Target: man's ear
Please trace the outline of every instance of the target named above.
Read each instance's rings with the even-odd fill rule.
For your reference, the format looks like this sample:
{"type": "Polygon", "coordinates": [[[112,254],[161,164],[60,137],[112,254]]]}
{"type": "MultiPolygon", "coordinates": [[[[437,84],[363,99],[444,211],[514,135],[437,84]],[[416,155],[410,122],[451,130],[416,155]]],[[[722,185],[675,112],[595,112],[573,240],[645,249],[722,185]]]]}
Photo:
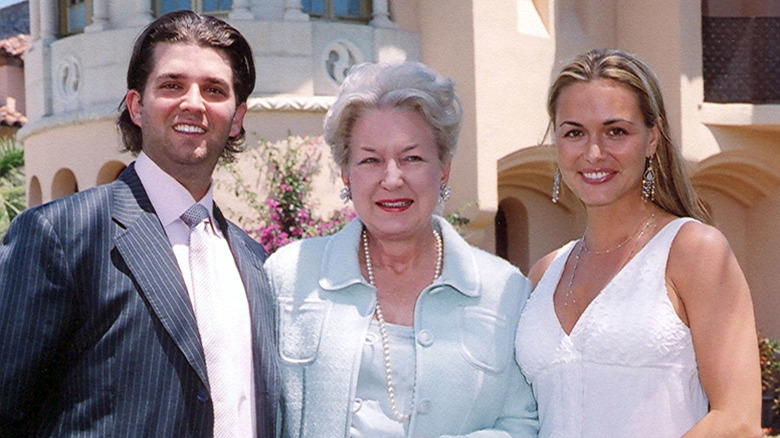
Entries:
{"type": "Polygon", "coordinates": [[[246,101],[238,106],[232,120],[230,133],[229,137],[233,138],[238,136],[241,132],[243,125],[243,120],[245,115],[247,111],[247,106],[246,101]]]}
{"type": "Polygon", "coordinates": [[[136,90],[131,89],[127,91],[125,98],[125,104],[129,113],[130,117],[134,124],[141,128],[142,128],[142,106],[141,97],[140,93],[136,90]]]}

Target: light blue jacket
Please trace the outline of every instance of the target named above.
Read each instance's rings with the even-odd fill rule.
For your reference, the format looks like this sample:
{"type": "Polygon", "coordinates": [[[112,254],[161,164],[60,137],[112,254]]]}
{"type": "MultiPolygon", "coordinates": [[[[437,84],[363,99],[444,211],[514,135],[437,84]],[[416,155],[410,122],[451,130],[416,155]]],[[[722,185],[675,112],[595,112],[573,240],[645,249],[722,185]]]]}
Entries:
{"type": "MultiPolygon", "coordinates": [[[[517,321],[530,292],[530,285],[518,270],[498,257],[470,246],[444,219],[434,216],[434,226],[442,231],[444,246],[443,275],[422,292],[417,301],[414,318],[417,396],[408,431],[408,437],[468,436],[473,437],[537,437],[537,412],[532,392],[514,360],[514,338],[517,321]]],[[[278,250],[265,264],[276,298],[277,328],[283,376],[284,406],[282,433],[284,437],[348,437],[363,346],[376,301],[374,288],[361,275],[358,259],[362,223],[356,219],[335,235],[298,241],[278,250]]]]}

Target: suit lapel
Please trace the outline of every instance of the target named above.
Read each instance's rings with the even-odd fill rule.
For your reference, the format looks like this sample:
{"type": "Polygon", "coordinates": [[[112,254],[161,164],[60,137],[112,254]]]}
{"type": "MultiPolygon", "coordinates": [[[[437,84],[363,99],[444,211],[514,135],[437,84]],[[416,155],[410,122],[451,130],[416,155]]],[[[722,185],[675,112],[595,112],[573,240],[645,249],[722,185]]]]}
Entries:
{"type": "MultiPolygon", "coordinates": [[[[254,362],[255,384],[258,414],[263,416],[264,421],[274,421],[276,414],[276,407],[268,404],[276,403],[279,389],[279,371],[276,359],[276,352],[274,340],[273,315],[273,300],[263,268],[264,259],[258,254],[259,250],[251,248],[244,232],[234,225],[227,222],[222,215],[219,209],[215,207],[215,218],[227,239],[237,267],[246,291],[251,321],[254,362]]],[[[259,422],[258,431],[262,430],[259,422]]]]}
{"type": "Polygon", "coordinates": [[[215,218],[227,240],[246,291],[254,335],[256,335],[259,328],[259,315],[265,315],[265,309],[257,307],[263,305],[258,300],[263,296],[269,292],[264,289],[267,282],[262,281],[263,271],[262,265],[263,261],[247,247],[242,235],[243,232],[234,226],[230,226],[222,214],[220,209],[215,206],[214,211],[215,218]]]}
{"type": "Polygon", "coordinates": [[[115,241],[118,250],[139,286],[139,291],[146,299],[162,325],[207,387],[205,359],[194,314],[180,269],[171,248],[170,243],[132,164],[114,184],[114,209],[113,218],[124,230],[117,233],[115,241]]]}

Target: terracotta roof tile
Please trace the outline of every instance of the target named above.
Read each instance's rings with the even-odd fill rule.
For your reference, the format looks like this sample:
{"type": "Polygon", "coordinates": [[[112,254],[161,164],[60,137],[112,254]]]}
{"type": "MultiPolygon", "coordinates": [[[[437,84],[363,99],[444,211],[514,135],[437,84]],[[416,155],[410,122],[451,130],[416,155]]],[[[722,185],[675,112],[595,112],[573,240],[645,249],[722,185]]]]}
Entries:
{"type": "Polygon", "coordinates": [[[21,127],[28,121],[25,115],[8,106],[0,106],[0,125],[3,125],[15,127],[21,127]]]}
{"type": "Polygon", "coordinates": [[[15,36],[1,40],[0,41],[0,55],[10,56],[14,56],[14,57],[23,55],[31,46],[31,39],[30,35],[20,34],[15,36]]]}

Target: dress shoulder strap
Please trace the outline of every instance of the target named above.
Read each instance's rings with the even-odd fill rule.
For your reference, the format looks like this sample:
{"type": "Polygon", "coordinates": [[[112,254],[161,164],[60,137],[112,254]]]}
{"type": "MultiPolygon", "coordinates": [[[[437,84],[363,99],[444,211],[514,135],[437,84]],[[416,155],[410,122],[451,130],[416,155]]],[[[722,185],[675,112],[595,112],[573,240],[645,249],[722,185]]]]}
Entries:
{"type": "Polygon", "coordinates": [[[553,292],[561,276],[567,260],[570,253],[573,249],[578,240],[572,240],[557,250],[553,259],[545,271],[536,287],[532,293],[538,295],[537,290],[553,290],[549,293],[553,292]]]}
{"type": "Polygon", "coordinates": [[[662,248],[667,252],[670,248],[674,239],[683,225],[689,222],[696,221],[696,219],[688,217],[680,217],[673,220],[664,226],[652,240],[648,245],[651,243],[655,246],[662,248]]]}

